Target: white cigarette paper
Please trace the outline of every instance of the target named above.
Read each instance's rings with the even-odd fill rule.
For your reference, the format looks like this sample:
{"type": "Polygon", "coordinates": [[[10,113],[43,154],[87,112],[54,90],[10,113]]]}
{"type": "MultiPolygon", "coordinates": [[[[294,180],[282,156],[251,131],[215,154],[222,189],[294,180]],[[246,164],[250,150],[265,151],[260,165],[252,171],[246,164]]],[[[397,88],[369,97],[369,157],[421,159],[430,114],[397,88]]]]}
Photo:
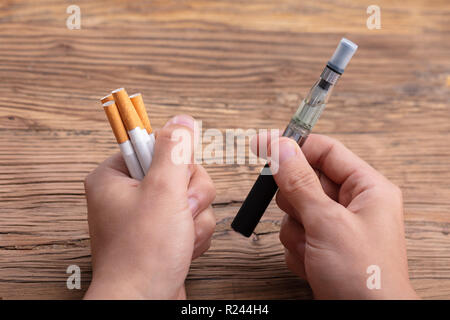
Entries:
{"type": "Polygon", "coordinates": [[[134,179],[141,180],[144,178],[144,175],[141,167],[135,152],[131,143],[129,140],[128,140],[123,143],[119,145],[122,154],[130,174],[134,179]]]}
{"type": "Polygon", "coordinates": [[[150,163],[153,156],[153,152],[155,141],[155,139],[150,122],[146,109],[141,92],[135,94],[129,96],[129,97],[142,123],[143,127],[142,131],[148,147],[151,157],[150,163]]]}
{"type": "Polygon", "coordinates": [[[127,132],[129,136],[137,155],[143,171],[147,173],[151,164],[152,156],[150,151],[148,145],[149,138],[147,133],[142,130],[138,127],[127,132]]]}

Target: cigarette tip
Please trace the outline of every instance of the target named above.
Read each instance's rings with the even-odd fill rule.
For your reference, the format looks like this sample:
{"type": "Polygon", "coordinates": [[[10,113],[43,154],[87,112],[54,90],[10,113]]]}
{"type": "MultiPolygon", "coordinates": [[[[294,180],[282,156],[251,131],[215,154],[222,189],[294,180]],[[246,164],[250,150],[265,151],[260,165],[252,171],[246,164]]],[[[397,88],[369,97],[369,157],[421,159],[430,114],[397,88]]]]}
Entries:
{"type": "Polygon", "coordinates": [[[125,89],[122,87],[123,88],[119,88],[112,91],[112,93],[116,93],[121,91],[125,89]]]}
{"type": "Polygon", "coordinates": [[[109,101],[108,101],[104,103],[103,102],[103,107],[107,107],[115,103],[115,101],[113,100],[109,101]]]}
{"type": "Polygon", "coordinates": [[[131,95],[129,97],[131,100],[133,98],[141,95],[141,93],[136,93],[131,95]]]}

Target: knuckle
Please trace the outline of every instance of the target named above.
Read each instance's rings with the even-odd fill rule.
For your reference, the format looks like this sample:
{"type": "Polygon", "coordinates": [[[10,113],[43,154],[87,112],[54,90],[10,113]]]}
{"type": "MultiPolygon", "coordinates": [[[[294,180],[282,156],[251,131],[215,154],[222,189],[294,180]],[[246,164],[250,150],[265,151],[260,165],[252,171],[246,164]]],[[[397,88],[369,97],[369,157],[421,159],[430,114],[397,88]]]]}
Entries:
{"type": "Polygon", "coordinates": [[[344,224],[346,219],[347,213],[342,210],[331,208],[327,209],[329,210],[325,210],[324,219],[328,219],[327,220],[337,224],[340,225],[344,224]]]}
{"type": "Polygon", "coordinates": [[[403,199],[403,195],[402,191],[400,187],[394,184],[392,184],[392,192],[395,196],[397,199],[401,200],[403,199]]]}
{"type": "Polygon", "coordinates": [[[288,236],[285,228],[282,226],[280,230],[279,237],[279,239],[281,243],[284,247],[287,247],[288,241],[288,236]]]}
{"type": "Polygon", "coordinates": [[[282,197],[280,191],[278,191],[275,198],[276,204],[279,205],[277,206],[281,208],[283,203],[283,199],[280,197],[282,197]]]}
{"type": "Polygon", "coordinates": [[[338,140],[334,138],[327,136],[322,136],[325,142],[326,147],[325,151],[319,158],[317,162],[318,162],[318,168],[322,168],[327,157],[331,154],[332,154],[336,147],[337,148],[345,146],[338,140]]]}
{"type": "Polygon", "coordinates": [[[216,196],[216,189],[214,184],[212,180],[206,172],[203,167],[200,166],[198,169],[201,173],[196,182],[190,188],[192,194],[195,194],[199,201],[206,206],[210,205],[214,200],[216,196]]]}
{"type": "Polygon", "coordinates": [[[216,196],[216,189],[214,185],[214,184],[210,178],[206,180],[206,187],[207,193],[209,196],[208,200],[210,204],[212,202],[213,202],[216,196]]]}
{"type": "Polygon", "coordinates": [[[337,146],[342,145],[342,143],[338,140],[335,138],[329,136],[321,135],[322,139],[324,139],[324,140],[329,147],[331,149],[337,146]]]}
{"type": "Polygon", "coordinates": [[[200,220],[196,228],[196,237],[197,241],[202,242],[208,241],[211,239],[216,227],[216,221],[214,215],[209,213],[207,214],[201,218],[201,223],[200,220]]]}
{"type": "Polygon", "coordinates": [[[211,239],[209,239],[204,243],[202,244],[200,252],[198,252],[198,256],[201,256],[202,255],[210,249],[211,245],[211,239]]]}
{"type": "Polygon", "coordinates": [[[284,247],[288,249],[292,247],[293,247],[293,243],[295,242],[295,237],[293,233],[295,233],[296,232],[288,215],[285,215],[282,221],[279,235],[279,239],[281,243],[284,247]]]}
{"type": "Polygon", "coordinates": [[[388,179],[384,178],[381,183],[373,188],[373,196],[378,199],[391,199],[393,200],[402,202],[403,198],[403,196],[401,188],[390,181],[388,179]]]}
{"type": "Polygon", "coordinates": [[[204,249],[203,253],[209,250],[211,246],[211,239],[208,239],[207,243],[206,241],[205,251],[204,249]]]}
{"type": "Polygon", "coordinates": [[[378,186],[374,186],[371,191],[371,196],[375,198],[380,199],[386,198],[390,193],[386,187],[384,186],[380,186],[376,185],[378,186]]]}
{"type": "Polygon", "coordinates": [[[95,177],[95,170],[94,170],[90,172],[85,176],[84,181],[83,180],[85,190],[86,190],[90,189],[92,185],[95,180],[94,175],[95,177]]]}
{"type": "Polygon", "coordinates": [[[216,221],[215,216],[211,213],[212,214],[208,215],[208,219],[206,221],[206,225],[205,223],[206,229],[206,233],[208,238],[210,238],[213,234],[215,230],[216,226],[216,221]]]}
{"type": "Polygon", "coordinates": [[[200,177],[199,178],[198,184],[197,184],[192,187],[195,193],[202,193],[198,196],[201,196],[205,201],[212,202],[214,199],[216,195],[216,190],[214,184],[210,178],[209,176],[205,175],[200,177]]]}
{"type": "Polygon", "coordinates": [[[332,137],[328,137],[330,141],[330,149],[337,148],[335,147],[345,146],[342,142],[337,139],[332,137]]]}
{"type": "MultiPolygon", "coordinates": [[[[278,207],[283,211],[287,213],[293,211],[293,208],[283,194],[281,190],[280,189],[277,193],[275,200],[278,207]]],[[[286,214],[282,221],[282,225],[284,224],[287,216],[286,214]]]]}
{"type": "Polygon", "coordinates": [[[390,187],[388,188],[389,192],[389,196],[391,200],[390,202],[391,206],[391,208],[396,208],[401,210],[394,210],[393,212],[401,213],[403,212],[402,208],[403,204],[403,199],[402,190],[396,185],[392,183],[390,183],[390,187]]]}

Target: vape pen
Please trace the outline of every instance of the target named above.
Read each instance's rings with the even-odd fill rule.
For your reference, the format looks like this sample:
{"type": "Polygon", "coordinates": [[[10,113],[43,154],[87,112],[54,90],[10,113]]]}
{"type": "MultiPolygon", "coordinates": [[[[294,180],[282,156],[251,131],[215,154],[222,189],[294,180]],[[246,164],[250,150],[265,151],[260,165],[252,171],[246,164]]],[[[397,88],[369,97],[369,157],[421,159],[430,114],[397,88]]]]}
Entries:
{"type": "MultiPolygon", "coordinates": [[[[357,45],[347,39],[343,38],[340,42],[332,57],[328,62],[319,79],[302,102],[282,135],[294,139],[301,147],[307,138],[312,128],[317,121],[324,108],[334,86],[357,49],[357,45]]],[[[276,192],[278,187],[270,171],[269,164],[266,164],[241,207],[231,225],[234,230],[247,237],[251,235],[276,192]]]]}

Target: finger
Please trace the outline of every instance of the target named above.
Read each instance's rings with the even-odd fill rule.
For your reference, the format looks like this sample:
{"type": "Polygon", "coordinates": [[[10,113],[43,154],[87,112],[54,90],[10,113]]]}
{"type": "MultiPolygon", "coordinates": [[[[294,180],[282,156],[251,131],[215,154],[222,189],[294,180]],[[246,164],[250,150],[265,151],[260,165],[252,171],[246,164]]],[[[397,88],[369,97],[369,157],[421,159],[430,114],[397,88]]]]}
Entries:
{"type": "MultiPolygon", "coordinates": [[[[332,138],[322,135],[314,134],[310,134],[302,148],[303,153],[312,167],[320,170],[334,182],[339,185],[343,183],[348,176],[357,168],[376,171],[373,168],[338,141],[332,138]]],[[[269,147],[273,138],[268,133],[264,134],[260,134],[252,138],[251,143],[251,149],[254,154],[263,157],[261,143],[263,145],[265,141],[269,147]]]]}
{"type": "MultiPolygon", "coordinates": [[[[335,201],[338,201],[339,191],[339,187],[330,180],[323,174],[319,170],[315,170],[325,194],[335,201]]],[[[293,217],[297,215],[294,208],[289,202],[283,194],[282,190],[278,190],[276,197],[276,203],[280,209],[293,217]]]]}
{"type": "Polygon", "coordinates": [[[304,261],[302,259],[297,253],[289,251],[288,249],[285,249],[285,261],[287,265],[288,268],[295,274],[301,278],[305,280],[306,280],[306,274],[304,265],[304,261]]]}
{"type": "Polygon", "coordinates": [[[313,169],[318,177],[322,187],[326,195],[332,199],[337,202],[338,201],[339,193],[339,186],[336,184],[331,180],[321,171],[317,169],[313,169]]]}
{"type": "Polygon", "coordinates": [[[107,158],[104,162],[100,164],[100,168],[110,169],[117,172],[117,173],[121,173],[121,175],[129,177],[129,173],[125,162],[121,153],[119,152],[118,152],[113,155],[107,158]]]}
{"type": "Polygon", "coordinates": [[[297,253],[303,260],[305,251],[305,231],[302,225],[294,219],[288,215],[285,215],[282,221],[279,237],[282,244],[286,248],[291,252],[297,253]]]}
{"type": "Polygon", "coordinates": [[[110,185],[111,179],[120,179],[129,183],[138,184],[138,182],[130,177],[124,160],[121,153],[118,152],[104,160],[101,164],[87,175],[84,181],[85,188],[89,188],[90,186],[94,185],[98,187],[106,187],[110,185]]]}
{"type": "Polygon", "coordinates": [[[373,184],[373,179],[381,179],[382,175],[338,141],[329,137],[323,135],[311,134],[302,149],[311,166],[321,171],[332,181],[337,185],[341,185],[355,177],[358,177],[357,182],[359,183],[353,185],[354,188],[363,188],[373,184]]]}
{"type": "Polygon", "coordinates": [[[323,216],[324,212],[331,214],[333,212],[331,207],[337,204],[329,198],[324,192],[316,174],[307,161],[296,142],[289,138],[283,137],[277,141],[272,143],[271,148],[272,157],[271,166],[271,170],[275,161],[273,156],[274,150],[278,149],[278,169],[274,177],[276,182],[284,196],[287,200],[295,209],[297,220],[302,222],[306,229],[308,224],[317,224],[318,220],[322,220],[327,217],[323,216]],[[317,212],[321,212],[320,216],[317,212]]]}
{"type": "Polygon", "coordinates": [[[167,192],[175,193],[186,192],[190,179],[190,167],[192,166],[193,148],[193,137],[194,119],[188,116],[180,115],[173,118],[161,129],[158,131],[158,135],[155,141],[154,153],[152,163],[149,170],[141,184],[144,188],[151,186],[158,188],[167,190],[167,192]]]}
{"type": "Polygon", "coordinates": [[[343,205],[346,206],[357,196],[364,191],[373,187],[378,184],[387,182],[387,179],[338,141],[327,136],[312,134],[304,145],[302,149],[311,165],[321,171],[331,180],[336,184],[341,186],[339,202],[343,205]]]}
{"type": "Polygon", "coordinates": [[[189,184],[187,193],[188,197],[188,202],[192,213],[194,217],[200,212],[208,208],[215,198],[216,194],[216,190],[212,181],[206,170],[200,165],[195,165],[189,184]]]}
{"type": "Polygon", "coordinates": [[[88,218],[91,219],[98,210],[92,207],[97,203],[108,203],[114,200],[115,195],[120,194],[126,198],[132,195],[139,185],[139,181],[135,180],[130,177],[121,153],[116,153],[108,158],[103,162],[94,170],[87,175],[84,180],[84,184],[88,206],[88,218]]]}
{"type": "Polygon", "coordinates": [[[287,214],[293,217],[298,219],[298,215],[299,216],[296,212],[295,209],[286,198],[281,190],[278,190],[277,194],[276,195],[276,202],[279,208],[287,214]]]}
{"type": "Polygon", "coordinates": [[[100,171],[106,171],[113,174],[120,176],[126,177],[130,177],[126,164],[121,153],[117,152],[106,159],[101,163],[99,165],[95,170],[100,171]]]}
{"type": "Polygon", "coordinates": [[[194,220],[195,236],[194,248],[193,259],[194,259],[202,254],[209,248],[210,242],[216,226],[216,220],[213,211],[213,209],[210,205],[206,210],[200,212],[194,220]]]}
{"type": "Polygon", "coordinates": [[[194,220],[195,236],[195,244],[197,245],[207,240],[211,237],[214,232],[216,225],[216,220],[214,214],[213,209],[210,205],[208,208],[198,214],[194,220]]]}
{"type": "MultiPolygon", "coordinates": [[[[311,134],[301,149],[312,167],[322,172],[325,176],[319,175],[320,180],[326,194],[332,199],[338,201],[345,206],[354,198],[363,191],[373,186],[374,181],[383,181],[386,179],[369,165],[344,146],[344,145],[336,140],[323,135],[311,134]],[[345,183],[343,190],[348,192],[341,192],[342,196],[339,200],[339,186],[345,183]]],[[[257,145],[258,138],[252,140],[252,152],[258,152],[257,145]]],[[[268,144],[273,139],[267,138],[268,144]]]]}
{"type": "Polygon", "coordinates": [[[210,238],[205,241],[204,241],[194,248],[193,257],[192,255],[192,260],[194,260],[201,256],[207,251],[208,251],[211,245],[211,238],[210,238]]]}
{"type": "Polygon", "coordinates": [[[375,171],[373,168],[347,148],[339,141],[323,135],[311,134],[303,146],[302,150],[311,166],[321,171],[336,184],[341,185],[350,175],[359,170],[368,170],[375,171]]]}

